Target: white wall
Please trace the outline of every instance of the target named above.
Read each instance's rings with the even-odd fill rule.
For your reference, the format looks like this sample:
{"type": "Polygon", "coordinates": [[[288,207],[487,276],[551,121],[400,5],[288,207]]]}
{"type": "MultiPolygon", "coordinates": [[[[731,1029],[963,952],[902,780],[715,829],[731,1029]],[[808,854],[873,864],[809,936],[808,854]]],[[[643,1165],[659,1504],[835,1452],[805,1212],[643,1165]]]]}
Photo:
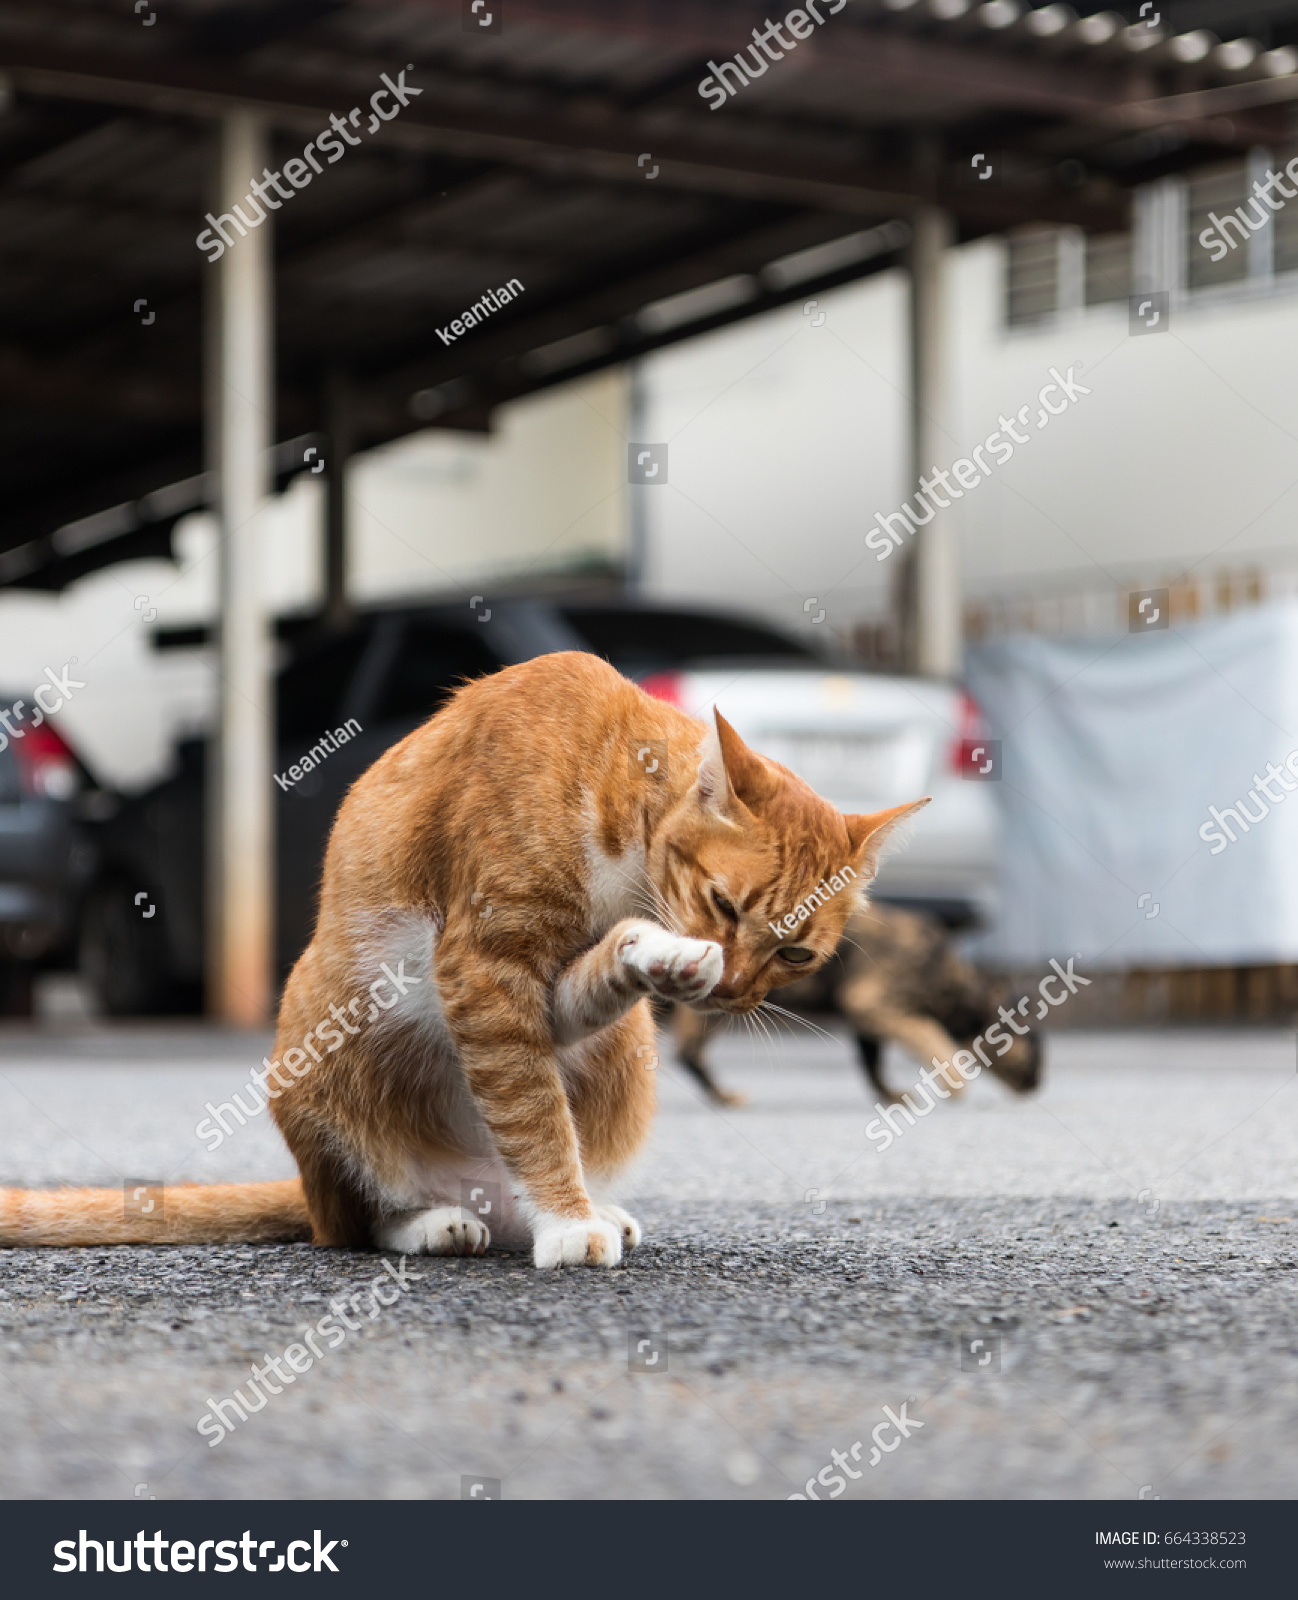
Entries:
{"type": "Polygon", "coordinates": [[[614,369],[503,407],[491,437],[426,431],[369,454],[359,461],[349,486],[355,596],[366,601],[459,587],[478,582],[571,570],[591,562],[617,562],[624,554],[627,511],[626,454],[628,388],[625,371],[614,369]]]}
{"type": "Polygon", "coordinates": [[[647,441],[669,444],[669,482],[645,492],[649,506],[647,590],[663,596],[705,598],[737,607],[755,607],[788,625],[803,625],[824,606],[828,626],[840,626],[883,607],[890,580],[864,545],[864,530],[876,505],[889,510],[905,491],[907,358],[905,284],[894,272],[823,296],[808,315],[798,304],[662,351],[645,362],[647,441]]]}
{"type": "Polygon", "coordinates": [[[1298,391],[1290,354],[1298,347],[1298,296],[1291,285],[1261,296],[1176,305],[1167,334],[1129,336],[1126,305],[1094,308],[1039,330],[1003,330],[1000,311],[1003,246],[989,241],[963,250],[953,277],[958,382],[954,452],[964,454],[996,425],[996,416],[1034,400],[1051,366],[1080,365],[1081,381],[1092,391],[1025,445],[996,477],[972,492],[957,514],[966,584],[972,596],[1049,583],[1067,572],[1100,584],[1168,568],[1292,562],[1298,521],[1298,391]]]}
{"type": "MultiPolygon", "coordinates": [[[[610,371],[503,407],[491,437],[424,432],[358,458],[349,480],[354,595],[363,602],[430,594],[485,580],[568,569],[586,562],[618,560],[624,551],[627,512],[626,457],[627,380],[623,371],[610,371]]],[[[146,787],[165,772],[176,735],[206,728],[215,703],[214,659],[210,651],[154,652],[148,647],[146,618],[155,611],[157,627],[209,622],[216,610],[216,524],[206,513],[178,523],[175,544],[178,562],[134,561],[93,574],[55,595],[0,590],[0,706],[30,695],[47,664],[57,670],[76,656],[75,677],[85,682],[57,722],[101,779],[128,788],[146,787]]],[[[319,480],[305,474],[262,509],[265,594],[273,610],[283,613],[315,604],[321,595],[323,494],[319,480]]]]}
{"type": "MultiPolygon", "coordinates": [[[[1298,513],[1298,390],[1290,354],[1298,345],[1298,295],[1290,283],[1264,295],[1177,306],[1167,334],[1129,335],[1126,305],[1100,307],[1030,330],[1006,330],[1002,316],[1004,246],[987,240],[953,252],[949,282],[954,379],[945,468],[996,430],[998,417],[1035,401],[1052,368],[1073,368],[1090,393],[1048,424],[953,509],[966,592],[971,598],[1071,584],[1127,587],[1160,580],[1169,568],[1294,564],[1298,513]]],[[[646,362],[650,438],[670,442],[670,484],[650,494],[650,588],[662,594],[702,593],[794,621],[813,594],[840,626],[884,608],[895,560],[880,561],[863,543],[875,511],[893,512],[910,489],[906,479],[905,296],[900,273],[888,273],[822,297],[810,317],[797,305],[659,353],[646,362]]]]}

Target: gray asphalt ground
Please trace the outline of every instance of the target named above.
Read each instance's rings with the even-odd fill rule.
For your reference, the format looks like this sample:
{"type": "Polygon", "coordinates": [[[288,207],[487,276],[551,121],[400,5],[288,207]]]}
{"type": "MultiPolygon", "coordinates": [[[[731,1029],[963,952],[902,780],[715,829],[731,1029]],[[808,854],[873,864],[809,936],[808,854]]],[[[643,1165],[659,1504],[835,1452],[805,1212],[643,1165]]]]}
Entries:
{"type": "MultiPolygon", "coordinates": [[[[980,1079],[959,1106],[941,1106],[881,1154],[863,1132],[872,1113],[846,1041],[789,1037],[770,1048],[727,1038],[714,1051],[719,1076],[752,1097],[747,1109],[715,1112],[669,1064],[659,1069],[661,1110],[652,1146],[622,1196],[645,1226],[645,1243],[622,1270],[538,1274],[520,1257],[417,1261],[408,1291],[212,1449],[195,1429],[209,1402],[247,1381],[249,1364],[291,1345],[337,1294],[363,1289],[380,1265],[374,1256],[289,1247],[0,1251],[0,1495],[13,1498],[458,1497],[474,1481],[507,1498],[785,1498],[827,1467],[818,1495],[846,1481],[846,1497],[1200,1498],[1298,1496],[1298,1061],[1292,1032],[1061,1033],[1051,1041],[1045,1090],[1023,1101],[980,1079]],[[628,1351],[645,1338],[660,1361],[631,1372],[628,1351]],[[886,1420],[906,1406],[907,1438],[886,1420]],[[859,1478],[830,1466],[837,1449],[859,1478]]],[[[207,1100],[228,1099],[263,1053],[259,1040],[160,1026],[69,1035],[0,1031],[0,1182],[31,1185],[283,1177],[293,1169],[269,1125],[251,1123],[210,1156],[192,1132],[207,1100]]]]}

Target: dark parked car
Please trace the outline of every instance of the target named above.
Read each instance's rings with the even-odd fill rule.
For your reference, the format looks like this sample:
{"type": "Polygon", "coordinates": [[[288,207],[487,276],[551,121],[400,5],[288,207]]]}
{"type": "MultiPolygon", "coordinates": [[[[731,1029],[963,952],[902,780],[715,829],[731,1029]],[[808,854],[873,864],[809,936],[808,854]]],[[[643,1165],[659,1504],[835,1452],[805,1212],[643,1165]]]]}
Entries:
{"type": "Polygon", "coordinates": [[[0,694],[0,865],[0,1014],[25,1014],[30,1008],[31,978],[40,963],[66,947],[75,928],[82,894],[92,871],[93,850],[78,819],[80,801],[87,788],[87,773],[58,732],[43,715],[38,723],[30,708],[20,712],[21,697],[0,694]]]}
{"type": "MultiPolygon", "coordinates": [[[[463,680],[554,650],[592,650],[637,680],[707,662],[824,666],[820,655],[762,625],[710,613],[636,603],[622,598],[601,601],[516,600],[478,609],[468,621],[464,604],[386,609],[361,616],[345,631],[327,635],[306,626],[285,641],[290,660],[278,677],[276,778],[277,854],[277,963],[282,980],[311,936],[324,849],[331,823],[347,788],[381,753],[424,721],[463,680]]],[[[182,744],[176,775],[129,801],[100,830],[101,868],[87,899],[81,932],[81,966],[110,1014],[131,1014],[197,1008],[201,1001],[203,950],[204,743],[182,744]]]]}

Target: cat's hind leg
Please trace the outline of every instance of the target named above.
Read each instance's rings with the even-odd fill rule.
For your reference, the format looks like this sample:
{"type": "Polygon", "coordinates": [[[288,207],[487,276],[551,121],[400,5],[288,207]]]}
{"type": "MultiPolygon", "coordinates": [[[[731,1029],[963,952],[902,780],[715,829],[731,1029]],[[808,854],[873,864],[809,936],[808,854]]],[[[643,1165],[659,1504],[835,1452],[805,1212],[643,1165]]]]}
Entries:
{"type": "Polygon", "coordinates": [[[444,1206],[387,1216],[376,1228],[376,1242],[380,1248],[403,1254],[422,1254],[448,1256],[480,1256],[490,1244],[490,1231],[484,1222],[466,1216],[460,1208],[444,1206]]]}

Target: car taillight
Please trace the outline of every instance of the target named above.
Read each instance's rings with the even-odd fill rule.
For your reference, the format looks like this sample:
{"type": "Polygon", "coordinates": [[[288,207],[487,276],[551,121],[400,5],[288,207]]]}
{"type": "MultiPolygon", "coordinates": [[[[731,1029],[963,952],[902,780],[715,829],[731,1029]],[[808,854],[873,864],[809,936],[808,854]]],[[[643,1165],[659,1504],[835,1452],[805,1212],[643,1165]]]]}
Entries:
{"type": "Polygon", "coordinates": [[[644,692],[681,710],[685,709],[681,674],[672,672],[663,672],[648,675],[639,682],[639,686],[644,692]]]}
{"type": "Polygon", "coordinates": [[[80,777],[76,761],[68,747],[48,723],[22,729],[22,737],[13,739],[10,745],[15,757],[23,790],[31,796],[63,801],[71,799],[80,788],[80,777]]]}
{"type": "Polygon", "coordinates": [[[981,706],[966,692],[960,696],[957,734],[949,749],[948,762],[950,771],[963,775],[969,768],[972,748],[980,741],[986,740],[989,734],[989,727],[981,706]]]}

